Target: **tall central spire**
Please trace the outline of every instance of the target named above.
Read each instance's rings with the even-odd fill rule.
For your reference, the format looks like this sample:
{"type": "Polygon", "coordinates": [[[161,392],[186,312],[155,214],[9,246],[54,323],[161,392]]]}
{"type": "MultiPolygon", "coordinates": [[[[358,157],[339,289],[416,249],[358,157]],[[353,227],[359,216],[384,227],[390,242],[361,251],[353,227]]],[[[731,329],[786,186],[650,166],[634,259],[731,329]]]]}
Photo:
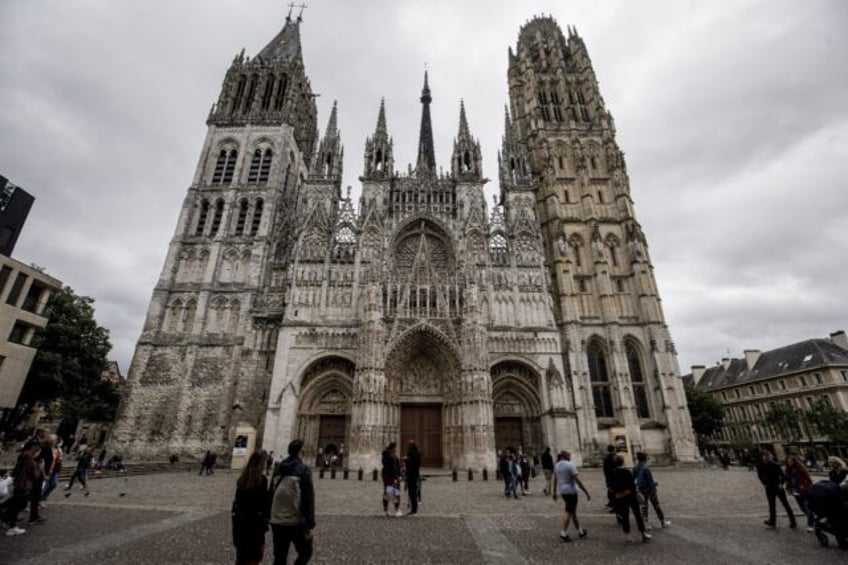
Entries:
{"type": "Polygon", "coordinates": [[[435,161],[433,135],[430,114],[430,104],[432,100],[428,83],[428,74],[425,70],[424,84],[420,100],[422,104],[422,113],[417,164],[417,170],[419,177],[423,174],[435,174],[435,161]]]}

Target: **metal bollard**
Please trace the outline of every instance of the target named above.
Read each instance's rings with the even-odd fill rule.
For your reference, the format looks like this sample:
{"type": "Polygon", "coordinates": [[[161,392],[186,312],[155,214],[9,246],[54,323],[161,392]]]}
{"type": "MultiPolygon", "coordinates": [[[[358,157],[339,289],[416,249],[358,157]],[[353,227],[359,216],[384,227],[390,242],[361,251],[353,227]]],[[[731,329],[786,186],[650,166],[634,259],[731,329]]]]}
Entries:
{"type": "Polygon", "coordinates": [[[499,468],[496,468],[496,480],[501,480],[500,472],[499,468]]]}
{"type": "Polygon", "coordinates": [[[453,482],[457,482],[458,480],[458,471],[455,467],[452,471],[452,478],[453,482]]]}
{"type": "Polygon", "coordinates": [[[359,468],[358,471],[358,479],[359,481],[363,481],[363,479],[364,473],[362,468],[359,468]]]}
{"type": "Polygon", "coordinates": [[[473,472],[471,468],[469,468],[468,471],[468,481],[473,481],[473,472]]]}
{"type": "Polygon", "coordinates": [[[349,470],[348,468],[344,468],[343,473],[343,478],[344,480],[348,480],[349,476],[349,470]]]}
{"type": "Polygon", "coordinates": [[[378,479],[378,471],[376,468],[373,470],[372,477],[373,481],[377,481],[378,479]]]}
{"type": "Polygon", "coordinates": [[[334,468],[333,467],[330,471],[330,478],[334,480],[336,477],[336,469],[334,468]]]}
{"type": "Polygon", "coordinates": [[[482,471],[482,480],[484,481],[488,481],[488,469],[486,468],[485,467],[482,471]]]}
{"type": "Polygon", "coordinates": [[[320,468],[319,471],[319,479],[323,479],[324,478],[325,470],[322,468],[320,468]]]}

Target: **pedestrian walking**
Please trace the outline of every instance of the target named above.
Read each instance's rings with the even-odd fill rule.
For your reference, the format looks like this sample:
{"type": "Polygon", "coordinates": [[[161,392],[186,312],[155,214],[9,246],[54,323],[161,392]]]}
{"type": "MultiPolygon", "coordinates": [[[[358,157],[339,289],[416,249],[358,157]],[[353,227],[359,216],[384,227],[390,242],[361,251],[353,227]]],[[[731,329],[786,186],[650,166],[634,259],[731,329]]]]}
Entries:
{"type": "MultiPolygon", "coordinates": [[[[541,457],[541,465],[545,479],[544,494],[547,495],[551,494],[550,488],[552,476],[554,468],[554,462],[550,447],[546,447],[544,452],[541,457]]],[[[553,494],[556,494],[554,490],[553,494]]]]}
{"type": "Polygon", "coordinates": [[[402,513],[399,508],[400,504],[400,490],[401,470],[399,460],[395,452],[396,448],[395,442],[391,442],[383,451],[381,457],[382,468],[381,475],[383,486],[382,503],[385,516],[389,516],[389,512],[388,507],[390,502],[393,504],[395,511],[394,515],[400,517],[402,513]]]}
{"type": "Polygon", "coordinates": [[[616,455],[615,446],[611,444],[607,446],[607,453],[602,462],[603,471],[605,483],[607,490],[607,506],[610,512],[614,512],[616,507],[615,499],[612,488],[614,474],[616,468],[615,459],[616,455]]]}
{"type": "Polygon", "coordinates": [[[758,477],[765,488],[769,509],[769,517],[764,523],[767,528],[772,529],[776,528],[776,499],[780,500],[790,520],[790,528],[796,528],[797,526],[794,514],[788,502],[783,486],[786,479],[782,468],[774,461],[773,454],[768,450],[763,450],[761,460],[757,468],[758,477]]]}
{"type": "Polygon", "coordinates": [[[421,454],[414,440],[410,440],[408,444],[408,450],[406,456],[406,462],[405,466],[408,495],[410,506],[409,515],[416,515],[418,510],[420,480],[421,454]]]}
{"type": "Polygon", "coordinates": [[[645,525],[645,530],[652,530],[648,520],[649,503],[652,505],[660,523],[660,526],[664,528],[670,526],[671,522],[665,518],[658,499],[657,490],[657,484],[653,477],[652,472],[647,463],[648,456],[643,452],[636,452],[637,463],[632,470],[634,477],[638,493],[637,497],[640,507],[642,519],[645,525]]]}
{"type": "Polygon", "coordinates": [[[508,452],[504,451],[501,455],[499,462],[499,470],[501,477],[504,482],[504,495],[508,498],[514,495],[512,475],[508,452]]]}
{"type": "Polygon", "coordinates": [[[624,458],[618,454],[614,459],[616,467],[613,473],[612,482],[612,489],[616,504],[616,512],[619,517],[627,542],[634,543],[635,541],[631,534],[630,520],[629,516],[632,511],[638,529],[641,534],[643,543],[651,540],[651,535],[647,533],[639,508],[636,493],[635,481],[631,470],[624,467],[624,458]]]}
{"type": "Polygon", "coordinates": [[[41,447],[38,442],[31,440],[23,446],[12,474],[14,478],[14,493],[12,499],[7,504],[3,518],[8,527],[5,536],[12,536],[25,534],[26,530],[17,526],[18,514],[25,509],[31,495],[31,490],[39,472],[36,462],[36,457],[41,447]]]}
{"type": "Polygon", "coordinates": [[[808,501],[808,497],[812,484],[812,480],[808,470],[797,455],[791,454],[787,458],[784,474],[786,479],[785,484],[786,490],[792,495],[801,511],[806,517],[807,532],[813,532],[815,523],[815,515],[809,507],[808,501]]]}
{"type": "Polygon", "coordinates": [[[271,497],[265,472],[267,459],[267,455],[263,450],[252,454],[237,481],[237,486],[231,512],[233,541],[236,551],[236,565],[257,565],[263,560],[265,541],[265,535],[269,528],[271,505],[271,497]]]}
{"type": "Polygon", "coordinates": [[[52,468],[53,458],[53,453],[46,429],[39,429],[36,434],[35,439],[39,446],[39,450],[35,456],[35,460],[37,471],[30,492],[30,509],[29,522],[30,526],[43,523],[46,521],[39,513],[42,494],[47,477],[47,469],[52,468]]]}
{"type": "MultiPolygon", "coordinates": [[[[564,543],[573,541],[568,534],[568,528],[572,519],[579,538],[584,538],[588,535],[586,530],[580,528],[577,512],[578,498],[578,487],[583,491],[590,502],[591,496],[580,479],[577,466],[571,462],[571,454],[566,449],[559,453],[557,462],[554,468],[550,484],[550,490],[555,501],[559,493],[564,502],[565,508],[562,518],[562,529],[560,533],[560,538],[564,543]]],[[[549,453],[549,449],[545,452],[549,453]]]]}
{"type": "Polygon", "coordinates": [[[520,462],[520,457],[517,455],[511,454],[510,459],[511,471],[513,478],[513,492],[516,498],[518,498],[517,494],[520,490],[522,498],[525,494],[524,485],[524,479],[522,469],[520,462]]]}
{"type": "Polygon", "coordinates": [[[294,565],[305,565],[310,559],[314,551],[315,506],[314,489],[310,469],[299,457],[304,443],[296,438],[287,447],[288,457],[277,466],[272,482],[272,490],[273,494],[270,518],[274,544],[274,565],[286,565],[289,548],[292,543],[298,555],[294,565]]]}
{"type": "MultiPolygon", "coordinates": [[[[93,457],[92,452],[92,448],[87,447],[80,455],[77,461],[77,466],[70,479],[69,483],[65,489],[66,491],[70,491],[76,479],[80,481],[80,490],[86,490],[86,496],[88,496],[87,485],[87,477],[91,467],[93,457]]],[[[70,496],[70,492],[67,492],[65,497],[70,496]]]]}
{"type": "Polygon", "coordinates": [[[52,460],[49,468],[45,467],[45,474],[47,478],[44,484],[42,495],[42,506],[46,503],[50,494],[59,486],[59,474],[62,468],[62,464],[64,456],[57,434],[50,434],[48,438],[52,455],[52,460]]]}
{"type": "Polygon", "coordinates": [[[199,476],[206,474],[210,474],[209,470],[211,466],[212,454],[211,450],[207,450],[201,462],[201,468],[200,466],[199,476]]]}
{"type": "Polygon", "coordinates": [[[529,480],[531,476],[531,468],[530,463],[526,454],[522,454],[519,458],[518,463],[520,469],[522,484],[522,494],[524,495],[529,494],[529,480]]]}

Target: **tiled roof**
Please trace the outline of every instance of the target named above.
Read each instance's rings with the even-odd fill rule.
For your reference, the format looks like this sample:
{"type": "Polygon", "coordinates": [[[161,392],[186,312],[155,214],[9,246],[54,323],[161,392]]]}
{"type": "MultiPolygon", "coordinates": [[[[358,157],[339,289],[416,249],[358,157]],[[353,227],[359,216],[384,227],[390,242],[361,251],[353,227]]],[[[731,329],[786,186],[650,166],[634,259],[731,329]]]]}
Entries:
{"type": "Polygon", "coordinates": [[[706,369],[697,386],[703,389],[715,389],[729,387],[755,381],[803,371],[809,369],[827,366],[848,366],[848,351],[835,344],[830,339],[811,339],[762,353],[753,368],[749,369],[746,359],[732,359],[725,369],[724,363],[706,369]]]}

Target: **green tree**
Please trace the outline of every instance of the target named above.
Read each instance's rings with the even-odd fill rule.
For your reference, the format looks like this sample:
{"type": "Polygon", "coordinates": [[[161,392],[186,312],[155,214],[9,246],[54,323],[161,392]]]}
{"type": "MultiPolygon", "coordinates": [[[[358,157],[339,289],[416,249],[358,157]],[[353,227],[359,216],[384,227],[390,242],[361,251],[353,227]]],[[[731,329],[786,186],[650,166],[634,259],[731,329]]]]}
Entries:
{"type": "Polygon", "coordinates": [[[802,429],[801,425],[802,417],[801,411],[795,408],[788,403],[784,402],[776,402],[769,405],[763,416],[764,422],[773,429],[776,435],[790,444],[797,443],[802,436],[802,429]]]}
{"type": "Polygon", "coordinates": [[[108,330],[98,325],[94,317],[93,298],[76,295],[72,289],[66,286],[53,295],[48,308],[50,315],[48,323],[39,336],[37,351],[20,396],[17,409],[18,422],[5,422],[11,428],[27,415],[37,403],[51,408],[51,412],[60,415],[62,422],[59,430],[73,430],[79,419],[112,419],[120,397],[113,383],[102,379],[101,374],[107,363],[107,355],[111,349],[108,330]]]}
{"type": "Polygon", "coordinates": [[[703,446],[703,443],[722,429],[724,420],[724,406],[709,393],[691,386],[686,386],[685,391],[693,429],[698,440],[699,445],[703,446]]]}
{"type": "Polygon", "coordinates": [[[823,397],[819,397],[809,409],[804,412],[804,417],[808,423],[812,425],[819,434],[826,436],[833,442],[842,443],[848,442],[848,414],[835,408],[823,397]]]}

